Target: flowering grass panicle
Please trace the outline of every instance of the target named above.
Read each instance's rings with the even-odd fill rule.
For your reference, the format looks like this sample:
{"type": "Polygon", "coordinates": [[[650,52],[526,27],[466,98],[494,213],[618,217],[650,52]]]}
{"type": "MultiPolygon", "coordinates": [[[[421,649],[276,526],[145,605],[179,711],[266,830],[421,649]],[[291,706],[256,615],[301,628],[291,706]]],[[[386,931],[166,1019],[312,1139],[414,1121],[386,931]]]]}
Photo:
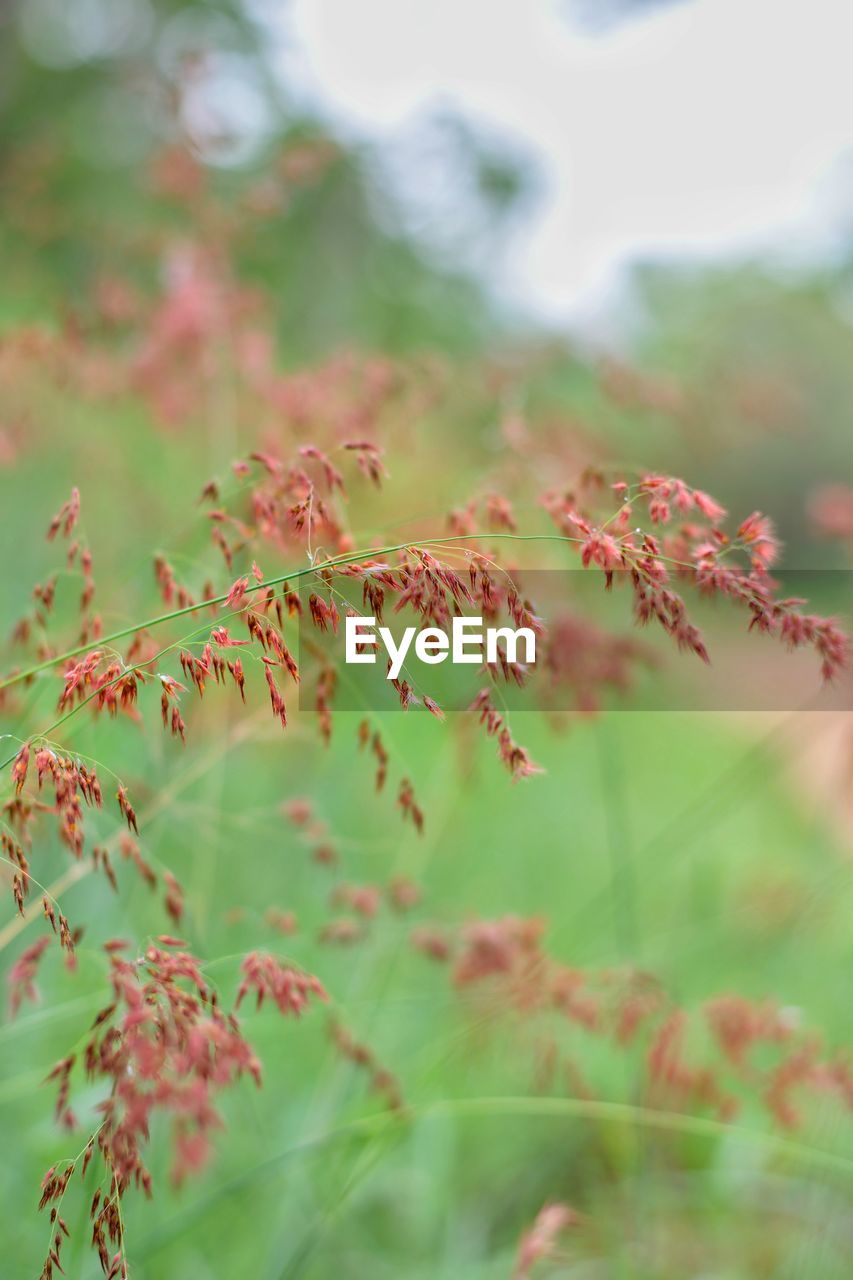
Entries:
{"type": "MultiPolygon", "coordinates": [[[[87,1133],[82,1155],[49,1170],[41,1189],[52,1232],[42,1280],[60,1272],[69,1227],[60,1209],[70,1188],[95,1161],[101,1178],[89,1212],[93,1244],[107,1278],[128,1275],[122,1205],[128,1193],[154,1189],[146,1159],[154,1117],[164,1116],[171,1129],[173,1179],[180,1184],[206,1164],[223,1125],[222,1095],[245,1078],[261,1083],[261,1067],[240,1023],[248,1003],[294,1018],[327,996],[324,978],[257,946],[240,956],[237,995],[227,1013],[192,944],[192,895],[147,846],[146,806],[158,803],[120,758],[91,759],[71,745],[82,721],[122,720],[144,740],[156,735],[166,761],[197,757],[210,724],[197,705],[220,699],[231,721],[253,731],[260,714],[287,749],[298,751],[307,731],[332,743],[345,681],[341,632],[352,615],[448,631],[464,615],[528,630],[540,641],[540,663],[520,663],[503,648],[481,663],[466,718],[490,742],[512,780],[528,780],[543,771],[517,737],[508,695],[520,691],[528,706],[549,712],[566,692],[580,711],[594,712],[607,691],[625,692],[638,666],[654,666],[658,656],[637,638],[609,633],[570,596],[549,616],[525,588],[530,569],[574,562],[626,599],[626,618],[654,628],[706,664],[712,655],[691,613],[691,601],[713,596],[729,603],[751,629],[816,654],[824,679],[833,680],[847,660],[847,639],[838,623],[783,595],[772,573],[782,551],[771,520],[757,511],[731,524],[720,502],[680,478],[649,472],[625,477],[574,463],[543,493],[534,455],[525,478],[517,426],[505,432],[511,463],[506,486],[491,477],[467,500],[401,531],[407,512],[389,470],[385,415],[430,403],[429,379],[386,361],[340,357],[298,374],[281,376],[249,326],[237,287],[217,260],[189,250],[172,265],[162,296],[150,306],[106,288],[101,309],[139,329],[137,351],[112,385],[132,385],[166,423],[182,422],[204,395],[226,316],[236,335],[240,410],[263,424],[227,473],[199,479],[192,516],[206,531],[200,558],[148,547],[159,612],[109,629],[93,607],[114,585],[95,580],[76,487],[48,524],[47,541],[67,540],[64,573],[80,577],[71,594],[59,567],[34,588],[30,607],[15,625],[0,701],[26,727],[9,755],[2,844],[17,932],[43,918],[46,931],[23,947],[8,972],[10,1011],[38,997],[37,979],[55,937],[72,972],[83,925],[64,913],[64,878],[45,889],[42,866],[55,836],[75,879],[94,871],[121,897],[129,874],[152,892],[166,932],[153,941],[115,939],[109,917],[86,918],[87,942],[102,958],[108,997],[84,1040],[51,1070],[59,1128],[87,1133]],[[93,1117],[80,1078],[88,1078],[99,1098],[93,1117]]],[[[757,1098],[775,1124],[796,1128],[812,1095],[851,1107],[851,1067],[773,1004],[723,992],[698,1009],[682,1007],[654,976],[631,969],[587,969],[556,960],[545,947],[545,920],[521,917],[403,922],[422,907],[423,886],[402,871],[366,879],[346,873],[347,836],[329,831],[307,798],[291,797],[279,809],[324,883],[311,904],[266,902],[257,926],[298,948],[307,938],[340,952],[367,944],[383,922],[395,926],[496,1027],[507,1012],[531,1029],[530,1050],[541,1079],[569,1078],[580,1097],[595,1095],[579,1053],[561,1033],[567,1029],[639,1059],[644,1106],[731,1118],[744,1096],[757,1098]]],[[[357,792],[398,815],[395,840],[417,843],[433,822],[429,783],[398,755],[378,713],[395,705],[445,734],[454,731],[438,691],[425,677],[389,665],[385,706],[370,708],[340,749],[352,749],[357,792]]],[[[346,1029],[336,1012],[330,1028],[335,1051],[362,1073],[380,1106],[405,1119],[404,1086],[373,1048],[346,1029]]],[[[516,1275],[524,1278],[575,1222],[571,1209],[547,1204],[519,1247],[516,1275]]],[[[563,465],[547,448],[548,476],[563,465]]],[[[246,925],[246,910],[237,902],[233,922],[246,925]]]]}

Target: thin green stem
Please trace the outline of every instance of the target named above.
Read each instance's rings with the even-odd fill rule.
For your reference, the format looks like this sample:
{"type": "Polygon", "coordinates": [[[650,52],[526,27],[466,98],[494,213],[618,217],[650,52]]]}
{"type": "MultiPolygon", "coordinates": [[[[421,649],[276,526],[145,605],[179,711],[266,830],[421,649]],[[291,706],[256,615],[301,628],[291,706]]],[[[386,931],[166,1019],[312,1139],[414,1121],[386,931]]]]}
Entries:
{"type": "Polygon", "coordinates": [[[430,1103],[409,1105],[400,1112],[375,1112],[309,1137],[266,1159],[232,1179],[168,1223],[144,1243],[142,1251],[147,1257],[187,1229],[190,1220],[200,1217],[210,1206],[269,1174],[270,1170],[287,1159],[321,1149],[329,1143],[357,1134],[372,1135],[404,1130],[409,1121],[444,1116],[452,1118],[490,1118],[513,1117],[574,1120],[583,1122],[624,1124],[712,1139],[726,1139],[763,1147],[770,1153],[850,1178],[853,1174],[853,1159],[776,1134],[710,1118],[613,1101],[568,1097],[484,1096],[472,1098],[449,1098],[430,1103]]]}

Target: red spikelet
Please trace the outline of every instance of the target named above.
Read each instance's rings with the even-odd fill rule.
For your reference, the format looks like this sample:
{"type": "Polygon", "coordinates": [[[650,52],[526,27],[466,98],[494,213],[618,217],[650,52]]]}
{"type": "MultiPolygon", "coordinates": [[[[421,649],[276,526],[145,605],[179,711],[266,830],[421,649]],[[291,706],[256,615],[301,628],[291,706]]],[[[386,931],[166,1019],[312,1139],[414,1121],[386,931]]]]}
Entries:
{"type": "Polygon", "coordinates": [[[30,755],[30,745],[27,741],[20,749],[14,761],[11,772],[12,781],[14,782],[16,795],[20,795],[25,783],[28,770],[30,755]]]}
{"type": "Polygon", "coordinates": [[[14,1017],[24,999],[34,1002],[38,1000],[38,992],[35,981],[42,956],[50,944],[50,935],[45,935],[25,949],[14,963],[8,975],[8,983],[10,999],[10,1013],[14,1017]]]}
{"type": "Polygon", "coordinates": [[[80,492],[75,486],[71,492],[70,498],[61,506],[51,522],[46,536],[49,541],[53,540],[61,530],[62,537],[69,537],[77,523],[80,511],[80,492]]]}
{"type": "Polygon", "coordinates": [[[183,890],[180,884],[171,872],[165,871],[162,876],[166,887],[166,893],[164,903],[167,913],[176,926],[180,924],[183,916],[184,908],[183,890]]]}
{"type": "Polygon", "coordinates": [[[398,797],[398,804],[402,810],[403,816],[411,819],[419,835],[423,833],[424,815],[415,798],[413,785],[409,779],[405,778],[401,781],[398,797]]]}
{"type": "Polygon", "coordinates": [[[273,713],[278,717],[283,728],[287,726],[287,719],[285,701],[275,681],[273,670],[275,664],[273,660],[264,655],[262,660],[264,664],[265,676],[269,691],[273,713]]]}
{"type": "Polygon", "coordinates": [[[249,585],[249,579],[246,575],[237,579],[232,585],[226,597],[225,604],[227,608],[236,610],[242,606],[246,598],[249,585]]]}
{"type": "Polygon", "coordinates": [[[246,701],[245,688],[245,679],[243,667],[241,659],[238,657],[227,662],[227,668],[239,690],[244,705],[246,701]]]}
{"type": "Polygon", "coordinates": [[[129,829],[138,834],[138,829],[136,813],[128,798],[126,787],[120,786],[116,794],[119,808],[127,823],[129,829]]]}

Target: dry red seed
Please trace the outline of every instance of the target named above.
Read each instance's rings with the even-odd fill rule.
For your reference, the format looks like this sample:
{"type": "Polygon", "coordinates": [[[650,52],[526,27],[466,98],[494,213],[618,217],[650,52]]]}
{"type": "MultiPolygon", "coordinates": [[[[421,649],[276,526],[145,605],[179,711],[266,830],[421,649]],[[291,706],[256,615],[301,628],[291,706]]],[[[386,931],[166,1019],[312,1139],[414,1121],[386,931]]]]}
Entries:
{"type": "Polygon", "coordinates": [[[120,812],[127,822],[128,828],[138,835],[138,828],[136,814],[134,809],[128,798],[126,786],[119,786],[117,796],[120,812]]]}
{"type": "Polygon", "coordinates": [[[555,1257],[560,1236],[579,1222],[579,1216],[568,1204],[552,1203],[543,1206],[529,1230],[524,1233],[519,1244],[513,1274],[513,1280],[531,1280],[534,1265],[543,1260],[555,1257]]]}
{"type": "Polygon", "coordinates": [[[69,537],[79,519],[80,509],[80,492],[75,486],[71,492],[70,498],[63,504],[52,520],[47,533],[47,540],[52,541],[60,531],[63,537],[69,537]]]}

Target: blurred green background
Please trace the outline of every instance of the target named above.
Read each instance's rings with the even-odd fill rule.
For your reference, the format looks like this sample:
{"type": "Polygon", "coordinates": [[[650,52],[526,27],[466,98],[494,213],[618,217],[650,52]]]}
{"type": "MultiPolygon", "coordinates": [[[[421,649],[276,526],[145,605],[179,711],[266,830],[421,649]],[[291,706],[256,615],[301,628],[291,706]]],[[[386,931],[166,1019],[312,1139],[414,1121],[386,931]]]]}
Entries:
{"type": "MultiPolygon", "coordinates": [[[[530,714],[515,730],[547,772],[516,788],[464,723],[389,712],[378,717],[396,769],[413,778],[428,821],[423,838],[401,822],[390,794],[373,799],[370,763],[353,753],[359,714],[340,712],[327,750],[304,715],[283,739],[262,709],[248,721],[228,699],[194,708],[188,749],[160,735],[152,705],[146,735],[125,724],[72,722],[66,741],[134,781],[147,857],[176,872],[187,890],[187,934],[223,992],[234,992],[240,955],[259,944],[290,953],[328,986],[335,1014],[396,1073],[413,1116],[404,1124],[381,1114],[356,1069],[334,1053],[322,1009],[293,1024],[267,1012],[246,1015],[247,1032],[264,1061],[265,1090],[244,1086],[225,1099],[216,1161],[178,1193],[169,1188],[167,1133],[152,1133],[153,1201],[128,1201],[126,1226],[132,1277],[204,1280],[510,1276],[518,1238],[547,1199],[567,1200],[586,1218],[570,1257],[540,1272],[577,1277],[840,1278],[853,1268],[850,1174],[761,1141],[771,1121],[748,1097],[737,1123],[759,1137],[661,1133],[619,1120],[581,1117],[543,1106],[531,1031],[516,1014],[452,989],[445,971],[409,947],[411,925],[514,914],[546,917],[548,948],[568,965],[598,968],[630,963],[656,974],[689,1010],[719,991],[779,999],[836,1046],[849,1042],[853,751],[845,719],[796,715],[617,713],[556,726],[530,714]],[[383,911],[355,949],[320,945],[335,873],[312,859],[310,842],[282,816],[283,803],[308,796],[352,883],[417,879],[424,899],[410,917],[383,911]],[[297,912],[300,931],[282,940],[264,917],[270,906],[297,912]]],[[[282,424],[260,419],[230,340],[262,333],[280,369],[318,368],[342,351],[394,357],[416,390],[389,410],[390,488],[358,514],[367,533],[404,519],[429,523],[501,471],[501,428],[514,419],[586,461],[619,461],[682,474],[742,514],[758,507],[776,516],[794,568],[845,567],[849,552],[816,536],[807,513],[814,487],[850,476],[851,332],[839,300],[850,285],[845,264],[784,280],[757,262],[723,269],[644,268],[633,289],[643,319],[632,348],[607,356],[515,313],[468,262],[463,245],[521,219],[529,176],[515,154],[449,120],[460,195],[461,249],[436,253],[416,239],[378,179],[370,150],[344,142],[299,106],[266,61],[263,29],[240,4],[29,2],[0,5],[0,475],[6,555],[0,590],[7,631],[58,561],[41,533],[72,484],[80,484],[106,628],[158,612],[149,553],[160,549],[197,580],[220,570],[194,495],[282,424]],[[166,413],[141,373],[112,382],[110,368],[133,369],[140,352],[132,299],[164,296],[174,251],[202,251],[229,290],[225,345],[214,371],[170,370],[189,398],[166,413]],[[182,95],[208,59],[238,60],[269,125],[248,151],[222,126],[201,147],[181,113],[182,95]]],[[[62,906],[89,930],[73,977],[49,951],[41,974],[42,1003],[0,1026],[4,1280],[37,1275],[49,1231],[35,1210],[41,1174],[77,1146],[55,1128],[44,1075],[83,1036],[104,995],[103,937],[160,932],[161,909],[122,867],[120,896],[92,876],[70,889],[62,906]]],[[[601,1099],[632,1102],[641,1063],[570,1027],[560,1041],[601,1099]]],[[[829,1102],[808,1107],[800,1144],[850,1159],[851,1123],[829,1102]]],[[[67,1275],[98,1274],[85,1242],[88,1197],[69,1192],[67,1275]]],[[[19,736],[50,720],[53,691],[41,682],[5,715],[4,732],[19,736]]],[[[54,840],[33,854],[45,884],[62,871],[65,856],[54,840]]],[[[72,616],[76,582],[59,577],[59,621],[72,616]]],[[[519,507],[531,527],[546,528],[543,513],[519,507]]]]}

